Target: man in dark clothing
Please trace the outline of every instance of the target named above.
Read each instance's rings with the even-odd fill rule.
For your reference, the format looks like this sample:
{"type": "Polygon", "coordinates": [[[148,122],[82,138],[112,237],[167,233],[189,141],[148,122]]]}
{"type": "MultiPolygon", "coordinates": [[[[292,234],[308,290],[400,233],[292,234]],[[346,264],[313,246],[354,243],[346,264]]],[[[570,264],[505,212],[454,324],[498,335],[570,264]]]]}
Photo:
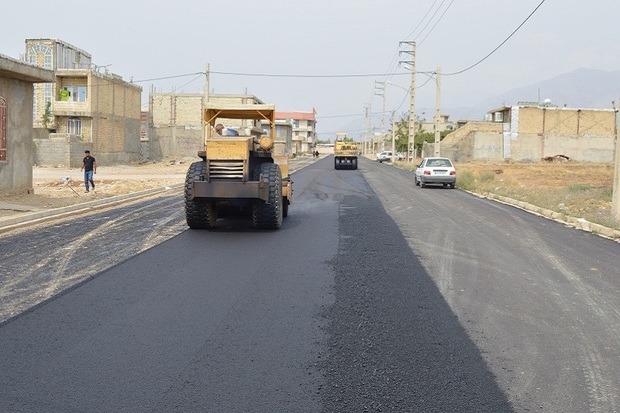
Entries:
{"type": "Polygon", "coordinates": [[[95,184],[93,178],[93,174],[96,174],[96,163],[95,158],[90,155],[90,151],[86,149],[85,154],[86,155],[83,159],[83,164],[81,170],[83,170],[84,174],[85,192],[88,193],[89,191],[89,182],[92,186],[93,192],[95,189],[95,184]]]}

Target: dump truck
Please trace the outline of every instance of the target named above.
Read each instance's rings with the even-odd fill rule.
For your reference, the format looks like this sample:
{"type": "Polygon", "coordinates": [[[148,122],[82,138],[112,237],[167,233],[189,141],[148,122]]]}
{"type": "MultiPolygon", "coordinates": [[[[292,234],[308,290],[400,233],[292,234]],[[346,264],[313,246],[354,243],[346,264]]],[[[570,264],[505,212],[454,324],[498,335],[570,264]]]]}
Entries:
{"type": "Polygon", "coordinates": [[[346,133],[340,131],[336,136],[334,147],[334,154],[335,160],[334,166],[336,170],[343,169],[357,169],[358,158],[359,150],[358,143],[347,139],[346,133]]]}
{"type": "Polygon", "coordinates": [[[283,217],[287,216],[293,193],[292,183],[288,171],[288,157],[286,151],[285,142],[276,141],[275,130],[275,109],[273,105],[263,104],[215,104],[206,102],[203,115],[203,135],[204,149],[197,152],[201,160],[191,164],[187,172],[184,189],[186,222],[191,229],[209,229],[215,227],[218,217],[234,215],[249,215],[255,228],[276,229],[281,227],[283,217]],[[229,131],[235,132],[222,135],[218,134],[224,124],[229,131]]]}

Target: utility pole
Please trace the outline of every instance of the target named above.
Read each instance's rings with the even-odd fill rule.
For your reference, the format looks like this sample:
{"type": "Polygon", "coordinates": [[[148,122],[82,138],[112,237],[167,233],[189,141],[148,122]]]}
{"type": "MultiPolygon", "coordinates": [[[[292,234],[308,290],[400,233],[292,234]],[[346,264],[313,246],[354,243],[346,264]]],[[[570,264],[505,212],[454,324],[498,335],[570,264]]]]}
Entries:
{"type": "Polygon", "coordinates": [[[395,117],[395,112],[393,109],[391,118],[392,128],[392,137],[391,135],[392,141],[392,146],[391,148],[392,152],[392,156],[396,156],[395,139],[395,133],[396,135],[395,128],[395,120],[394,115],[395,117]]]}
{"type": "Polygon", "coordinates": [[[203,117],[205,117],[206,106],[209,101],[210,74],[210,65],[211,64],[207,63],[205,73],[205,87],[202,108],[202,113],[201,113],[203,128],[202,126],[203,142],[205,146],[207,140],[210,135],[207,131],[209,129],[206,124],[207,120],[203,117]]]}
{"type": "Polygon", "coordinates": [[[615,110],[615,120],[616,130],[615,143],[614,170],[613,181],[612,204],[612,217],[616,222],[620,222],[620,140],[618,122],[618,110],[615,110]]]}
{"type": "Polygon", "coordinates": [[[386,95],[385,90],[386,86],[386,82],[375,81],[375,95],[382,96],[383,100],[382,108],[381,129],[381,134],[382,138],[381,145],[381,151],[385,150],[385,120],[386,108],[385,110],[386,102],[386,95]]]}
{"type": "Polygon", "coordinates": [[[205,89],[204,94],[205,98],[205,102],[208,102],[209,100],[210,77],[210,64],[208,63],[206,64],[205,77],[206,75],[205,84],[205,89]]]}
{"type": "Polygon", "coordinates": [[[438,157],[440,154],[440,146],[441,136],[439,128],[440,122],[440,97],[441,93],[440,78],[440,66],[437,66],[436,77],[436,109],[434,126],[435,132],[434,130],[435,136],[435,143],[434,147],[435,151],[434,155],[438,157]]]}
{"type": "Polygon", "coordinates": [[[399,51],[410,56],[410,60],[405,60],[399,62],[410,66],[411,70],[410,104],[409,121],[409,127],[406,162],[411,162],[411,149],[415,136],[415,72],[416,50],[416,43],[413,41],[399,41],[399,46],[405,44],[411,46],[411,51],[399,51]]]}
{"type": "Polygon", "coordinates": [[[369,145],[369,149],[367,152],[368,154],[374,152],[374,143],[372,140],[373,136],[370,132],[371,127],[370,126],[370,118],[371,104],[369,104],[365,106],[365,123],[364,127],[366,136],[366,140],[368,141],[369,145]]]}

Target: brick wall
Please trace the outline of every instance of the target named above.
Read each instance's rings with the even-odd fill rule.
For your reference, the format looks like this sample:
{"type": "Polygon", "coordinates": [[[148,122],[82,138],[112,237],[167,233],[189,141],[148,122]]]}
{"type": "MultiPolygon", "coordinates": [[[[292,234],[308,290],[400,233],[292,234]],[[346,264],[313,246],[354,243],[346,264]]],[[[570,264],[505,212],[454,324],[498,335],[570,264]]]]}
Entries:
{"type": "Polygon", "coordinates": [[[518,161],[539,161],[545,157],[560,155],[568,156],[573,160],[581,162],[608,163],[613,163],[615,132],[615,114],[614,110],[576,109],[534,107],[518,107],[518,114],[519,121],[517,131],[511,130],[513,137],[511,144],[512,153],[511,159],[518,161]]]}
{"type": "MultiPolygon", "coordinates": [[[[522,162],[537,162],[547,156],[564,155],[577,162],[613,163],[615,135],[615,111],[609,110],[552,108],[536,107],[516,107],[511,110],[512,123],[508,123],[485,122],[468,122],[465,126],[446,136],[441,145],[442,156],[447,156],[459,161],[479,160],[484,161],[499,161],[505,159],[522,162]]],[[[425,145],[424,152],[428,157],[434,153],[433,145],[425,145]]]]}
{"type": "MultiPolygon", "coordinates": [[[[202,111],[204,94],[153,94],[149,96],[151,119],[148,132],[149,140],[149,158],[156,160],[168,157],[179,158],[197,157],[197,152],[205,147],[202,142],[202,111]]],[[[224,104],[262,103],[253,96],[237,95],[211,95],[209,100],[224,104]]],[[[226,126],[240,126],[242,121],[232,121],[226,126]]]]}
{"type": "Polygon", "coordinates": [[[152,123],[153,127],[178,126],[201,126],[202,116],[201,114],[203,95],[193,94],[182,95],[174,94],[156,94],[151,96],[152,123]]]}

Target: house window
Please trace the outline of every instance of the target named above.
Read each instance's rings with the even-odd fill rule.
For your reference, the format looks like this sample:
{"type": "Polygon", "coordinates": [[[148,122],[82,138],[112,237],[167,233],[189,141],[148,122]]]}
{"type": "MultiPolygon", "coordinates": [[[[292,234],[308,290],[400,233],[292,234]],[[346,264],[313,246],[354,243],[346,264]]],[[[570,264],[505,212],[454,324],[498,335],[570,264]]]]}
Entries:
{"type": "MultiPolygon", "coordinates": [[[[43,88],[43,107],[41,110],[45,110],[44,108],[51,107],[52,97],[52,84],[47,83],[45,84],[35,85],[35,90],[33,98],[33,112],[32,110],[33,121],[40,121],[44,116],[44,112],[38,111],[38,105],[37,88],[43,88]]],[[[48,117],[47,121],[52,121],[48,117]]]]}
{"type": "MultiPolygon", "coordinates": [[[[53,69],[52,60],[52,48],[43,44],[34,44],[28,50],[28,62],[34,65],[48,69],[53,69]]],[[[40,90],[36,85],[33,101],[33,121],[38,122],[43,114],[42,112],[52,100],[52,83],[47,83],[43,86],[43,96],[37,96],[40,90]],[[40,106],[38,101],[43,97],[43,104],[40,106]]]]}
{"type": "Polygon", "coordinates": [[[63,101],[80,102],[86,102],[87,93],[86,86],[63,86],[59,93],[59,100],[63,101]]]}
{"type": "Polygon", "coordinates": [[[294,120],[293,123],[293,127],[295,128],[299,128],[300,124],[299,120],[294,120]]]}
{"type": "Polygon", "coordinates": [[[5,98],[0,97],[0,162],[7,161],[7,103],[5,98]]]}
{"type": "Polygon", "coordinates": [[[43,67],[47,69],[52,69],[52,50],[49,46],[41,44],[36,44],[30,48],[28,53],[29,61],[32,64],[43,67]]]}
{"type": "Polygon", "coordinates": [[[69,118],[67,122],[67,133],[73,135],[80,136],[82,135],[81,130],[82,130],[81,119],[79,118],[69,118]]]}

